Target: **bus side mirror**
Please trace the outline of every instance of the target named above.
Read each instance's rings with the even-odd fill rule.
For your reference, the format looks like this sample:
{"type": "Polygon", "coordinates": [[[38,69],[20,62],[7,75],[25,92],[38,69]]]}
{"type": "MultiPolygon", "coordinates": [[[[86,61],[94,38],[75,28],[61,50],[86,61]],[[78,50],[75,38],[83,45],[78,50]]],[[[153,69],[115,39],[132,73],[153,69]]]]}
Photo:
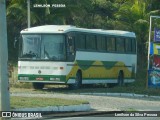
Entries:
{"type": "Polygon", "coordinates": [[[18,41],[16,37],[15,36],[14,44],[14,48],[16,48],[16,45],[18,41]]]}
{"type": "Polygon", "coordinates": [[[68,38],[68,43],[70,47],[73,43],[72,42],[72,37],[70,35],[68,38]]]}
{"type": "Polygon", "coordinates": [[[74,51],[75,53],[74,48],[74,41],[73,37],[69,36],[67,41],[70,54],[74,55],[74,51]]]}

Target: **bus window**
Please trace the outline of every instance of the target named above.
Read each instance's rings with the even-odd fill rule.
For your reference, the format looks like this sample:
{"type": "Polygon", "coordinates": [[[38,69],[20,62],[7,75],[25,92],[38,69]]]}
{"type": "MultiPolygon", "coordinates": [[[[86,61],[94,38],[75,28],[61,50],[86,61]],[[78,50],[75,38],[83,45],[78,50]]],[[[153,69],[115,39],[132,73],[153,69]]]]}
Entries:
{"type": "Polygon", "coordinates": [[[136,43],[135,39],[130,40],[132,41],[132,53],[136,53],[136,43]]]}
{"type": "Polygon", "coordinates": [[[86,38],[86,48],[89,50],[96,50],[96,37],[93,35],[87,35],[86,38]]]}
{"type": "Polygon", "coordinates": [[[131,40],[132,39],[127,38],[125,40],[125,51],[130,53],[132,50],[131,43],[132,45],[131,40]]]}
{"type": "Polygon", "coordinates": [[[100,51],[105,51],[106,49],[105,37],[101,36],[97,36],[97,50],[100,51]]]}
{"type": "Polygon", "coordinates": [[[81,34],[78,34],[76,40],[76,48],[79,49],[83,49],[84,51],[85,47],[85,35],[81,34]]]}
{"type": "Polygon", "coordinates": [[[116,48],[117,52],[124,52],[125,51],[124,47],[125,49],[124,44],[124,38],[116,38],[116,48]]]}
{"type": "Polygon", "coordinates": [[[107,51],[114,52],[115,50],[115,38],[113,38],[109,37],[108,39],[107,37],[107,51]]]}
{"type": "Polygon", "coordinates": [[[44,35],[46,34],[42,35],[41,50],[41,59],[50,60],[65,60],[66,58],[65,44],[65,40],[63,35],[44,35]]]}

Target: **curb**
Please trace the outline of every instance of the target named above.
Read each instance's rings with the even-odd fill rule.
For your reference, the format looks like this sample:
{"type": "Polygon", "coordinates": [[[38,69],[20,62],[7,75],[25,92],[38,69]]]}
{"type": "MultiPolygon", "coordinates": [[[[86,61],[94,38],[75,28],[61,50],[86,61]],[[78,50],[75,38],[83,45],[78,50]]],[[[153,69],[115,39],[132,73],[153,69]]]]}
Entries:
{"type": "Polygon", "coordinates": [[[42,111],[46,112],[50,111],[48,112],[53,112],[51,111],[56,112],[72,112],[83,111],[87,111],[91,110],[90,104],[79,104],[81,105],[76,105],[62,106],[50,106],[44,107],[30,108],[19,108],[11,110],[13,111],[38,111],[42,112],[42,111]]]}
{"type": "Polygon", "coordinates": [[[130,93],[80,93],[80,95],[89,95],[102,96],[116,96],[129,97],[142,98],[151,98],[160,99],[160,96],[152,96],[140,94],[130,93]]]}

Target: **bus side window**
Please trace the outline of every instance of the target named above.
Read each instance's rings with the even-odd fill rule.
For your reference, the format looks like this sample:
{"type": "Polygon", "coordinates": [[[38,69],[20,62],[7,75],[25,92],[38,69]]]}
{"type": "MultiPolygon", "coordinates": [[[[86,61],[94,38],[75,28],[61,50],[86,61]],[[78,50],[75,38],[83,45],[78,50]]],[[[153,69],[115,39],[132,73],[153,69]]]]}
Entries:
{"type": "Polygon", "coordinates": [[[135,39],[131,39],[132,43],[132,53],[136,53],[136,43],[135,39]]]}
{"type": "Polygon", "coordinates": [[[117,52],[124,52],[125,50],[124,42],[124,38],[116,38],[116,48],[117,52]]]}
{"type": "Polygon", "coordinates": [[[97,36],[97,50],[100,51],[106,51],[106,44],[105,37],[103,36],[97,36]]]}
{"type": "Polygon", "coordinates": [[[108,37],[107,40],[107,51],[112,52],[116,51],[115,50],[115,38],[111,37],[108,37]]]}
{"type": "Polygon", "coordinates": [[[76,37],[76,49],[81,50],[85,50],[85,35],[83,34],[77,34],[76,37]]]}
{"type": "Polygon", "coordinates": [[[96,39],[95,35],[86,35],[86,49],[89,50],[96,50],[96,39]]]}
{"type": "Polygon", "coordinates": [[[126,38],[125,41],[125,49],[126,53],[131,53],[132,52],[132,48],[131,44],[132,46],[131,39],[130,38],[126,38]]]}

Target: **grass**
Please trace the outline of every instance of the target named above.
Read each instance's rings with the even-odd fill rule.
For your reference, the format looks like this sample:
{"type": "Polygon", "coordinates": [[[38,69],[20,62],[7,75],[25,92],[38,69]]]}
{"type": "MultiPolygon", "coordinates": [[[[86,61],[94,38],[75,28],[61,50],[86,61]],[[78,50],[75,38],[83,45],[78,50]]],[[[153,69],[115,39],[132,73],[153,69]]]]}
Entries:
{"type": "Polygon", "coordinates": [[[39,107],[54,106],[60,106],[75,105],[84,104],[88,104],[88,102],[87,101],[77,100],[69,100],[58,98],[49,98],[35,97],[37,98],[33,97],[19,97],[11,96],[10,102],[11,106],[11,109],[18,108],[30,108],[39,107]]]}

